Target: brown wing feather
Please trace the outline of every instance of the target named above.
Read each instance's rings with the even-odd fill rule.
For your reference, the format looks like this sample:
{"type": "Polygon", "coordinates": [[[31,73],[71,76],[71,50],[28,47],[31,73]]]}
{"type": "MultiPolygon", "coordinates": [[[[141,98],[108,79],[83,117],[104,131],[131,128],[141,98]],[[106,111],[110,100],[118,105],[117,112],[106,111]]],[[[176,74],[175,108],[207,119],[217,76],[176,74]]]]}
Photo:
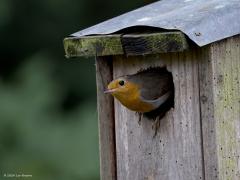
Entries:
{"type": "Polygon", "coordinates": [[[141,95],[144,99],[148,100],[152,100],[156,99],[160,97],[169,91],[173,91],[173,82],[171,73],[163,69],[148,69],[150,70],[140,72],[136,74],[128,76],[126,76],[127,80],[131,81],[138,84],[140,87],[141,91],[141,95]]]}

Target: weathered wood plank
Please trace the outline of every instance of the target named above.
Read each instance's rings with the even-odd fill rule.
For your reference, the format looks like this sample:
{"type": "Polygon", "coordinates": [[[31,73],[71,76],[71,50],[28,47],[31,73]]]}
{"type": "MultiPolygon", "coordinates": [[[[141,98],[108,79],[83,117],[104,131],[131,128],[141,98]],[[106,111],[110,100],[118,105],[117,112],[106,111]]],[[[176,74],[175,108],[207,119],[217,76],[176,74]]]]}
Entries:
{"type": "Polygon", "coordinates": [[[101,179],[104,180],[115,180],[116,178],[116,172],[115,139],[115,133],[114,112],[114,108],[113,97],[104,95],[104,90],[107,85],[112,79],[112,62],[110,57],[98,57],[96,60],[96,71],[97,89],[98,109],[99,131],[100,153],[100,169],[101,179]]]}
{"type": "Polygon", "coordinates": [[[240,180],[240,83],[239,85],[240,77],[239,73],[240,71],[240,35],[215,43],[208,47],[209,56],[202,59],[200,69],[200,75],[201,79],[200,83],[201,105],[201,109],[203,129],[203,141],[205,165],[205,171],[206,179],[233,180],[240,180]]]}
{"type": "Polygon", "coordinates": [[[200,86],[199,84],[200,90],[200,102],[202,128],[203,148],[204,165],[205,179],[208,180],[218,179],[218,171],[217,173],[218,166],[218,162],[216,150],[216,140],[215,121],[214,113],[213,98],[212,77],[212,67],[210,62],[211,60],[210,59],[209,46],[206,47],[199,50],[198,55],[201,59],[199,61],[199,78],[200,86]]]}
{"type": "Polygon", "coordinates": [[[143,117],[140,126],[138,123],[139,115],[123,107],[119,102],[115,100],[116,151],[117,155],[117,180],[188,180],[203,179],[203,175],[202,158],[200,116],[199,104],[198,69],[198,61],[194,52],[169,54],[168,55],[160,54],[156,56],[146,56],[130,57],[118,56],[114,58],[113,65],[113,72],[114,78],[123,75],[135,73],[141,69],[159,66],[167,66],[167,69],[173,73],[173,78],[175,86],[175,107],[169,111],[165,117],[160,121],[160,128],[156,137],[153,139],[154,130],[152,130],[152,121],[143,117]]]}
{"type": "Polygon", "coordinates": [[[89,36],[84,36],[79,38],[73,37],[65,38],[64,41],[64,46],[66,57],[77,57],[84,56],[86,57],[91,56],[106,56],[116,54],[122,54],[123,50],[121,44],[121,37],[120,33],[115,35],[109,35],[89,36]]]}
{"type": "Polygon", "coordinates": [[[64,46],[66,57],[91,56],[97,56],[120,55],[140,55],[170,52],[180,52],[188,49],[188,45],[187,40],[184,34],[180,32],[157,32],[159,33],[133,34],[127,34],[123,35],[119,34],[108,35],[86,36],[80,37],[78,38],[74,37],[64,38],[64,46]]]}
{"type": "Polygon", "coordinates": [[[141,55],[152,54],[156,54],[160,52],[162,53],[171,52],[181,52],[187,49],[188,48],[188,44],[186,40],[185,35],[182,33],[177,32],[175,33],[171,32],[167,32],[165,33],[161,33],[161,35],[158,34],[160,33],[142,34],[128,34],[123,36],[122,41],[122,45],[126,55],[141,55]]]}

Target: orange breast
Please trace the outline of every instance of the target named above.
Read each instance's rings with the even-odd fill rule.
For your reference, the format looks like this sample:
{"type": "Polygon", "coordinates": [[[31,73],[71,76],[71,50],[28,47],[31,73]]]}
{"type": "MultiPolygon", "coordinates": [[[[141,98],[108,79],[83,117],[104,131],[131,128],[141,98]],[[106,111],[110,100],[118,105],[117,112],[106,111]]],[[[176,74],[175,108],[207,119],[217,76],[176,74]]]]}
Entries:
{"type": "Polygon", "coordinates": [[[141,99],[136,99],[134,100],[126,100],[125,102],[121,102],[120,100],[120,102],[129,109],[135,111],[140,112],[144,112],[142,113],[152,111],[154,108],[154,106],[148,103],[146,103],[140,100],[141,99]]]}
{"type": "Polygon", "coordinates": [[[140,94],[138,90],[137,89],[139,88],[134,88],[137,90],[132,89],[130,92],[122,94],[118,94],[118,93],[112,95],[120,101],[122,105],[123,105],[129,109],[138,112],[148,112],[153,110],[156,108],[153,105],[145,102],[140,99],[140,94]]]}

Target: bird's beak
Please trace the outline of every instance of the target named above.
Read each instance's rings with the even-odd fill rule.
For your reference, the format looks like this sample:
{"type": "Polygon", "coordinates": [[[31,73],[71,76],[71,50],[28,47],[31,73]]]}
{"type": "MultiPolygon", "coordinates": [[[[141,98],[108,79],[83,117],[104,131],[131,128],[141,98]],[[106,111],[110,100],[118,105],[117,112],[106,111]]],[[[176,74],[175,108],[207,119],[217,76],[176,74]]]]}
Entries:
{"type": "Polygon", "coordinates": [[[108,89],[103,92],[106,94],[110,94],[114,92],[116,90],[114,89],[108,89]]]}

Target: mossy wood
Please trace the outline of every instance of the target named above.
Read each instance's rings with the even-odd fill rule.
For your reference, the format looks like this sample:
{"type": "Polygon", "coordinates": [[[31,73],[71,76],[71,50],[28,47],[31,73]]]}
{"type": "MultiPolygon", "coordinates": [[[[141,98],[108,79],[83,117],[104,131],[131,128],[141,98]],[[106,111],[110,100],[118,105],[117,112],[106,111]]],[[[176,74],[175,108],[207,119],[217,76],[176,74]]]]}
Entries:
{"type": "Polygon", "coordinates": [[[156,32],[155,33],[123,34],[101,35],[92,36],[74,37],[69,37],[64,39],[64,45],[66,57],[93,56],[123,55],[141,55],[162,53],[171,52],[181,52],[188,49],[187,39],[183,33],[179,32],[156,32]]]}
{"type": "Polygon", "coordinates": [[[198,55],[203,57],[199,63],[200,87],[200,103],[202,122],[203,147],[205,174],[205,179],[224,180],[240,180],[240,102],[240,35],[238,35],[212,44],[206,48],[202,48],[198,55]]]}

